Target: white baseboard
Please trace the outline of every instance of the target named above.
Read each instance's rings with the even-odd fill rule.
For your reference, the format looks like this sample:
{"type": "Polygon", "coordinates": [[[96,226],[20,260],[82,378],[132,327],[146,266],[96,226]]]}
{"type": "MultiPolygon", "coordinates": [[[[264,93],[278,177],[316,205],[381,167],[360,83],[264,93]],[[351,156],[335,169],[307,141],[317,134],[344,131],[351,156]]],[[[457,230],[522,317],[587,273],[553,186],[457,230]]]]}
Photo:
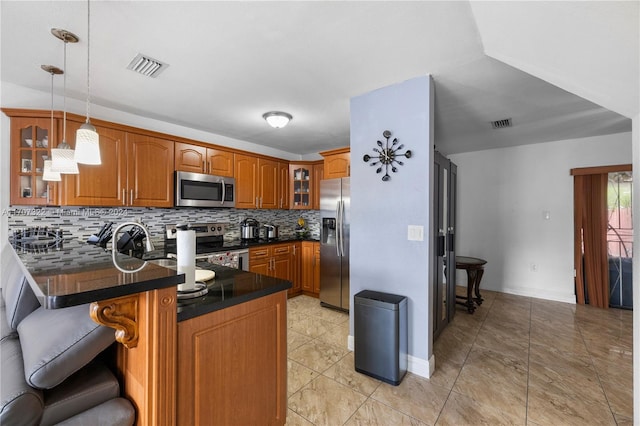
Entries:
{"type": "MultiPolygon", "coordinates": [[[[429,360],[427,360],[409,355],[408,356],[408,363],[407,370],[412,373],[418,375],[422,377],[429,378],[433,373],[435,369],[435,357],[433,354],[429,360]]],[[[354,336],[350,335],[348,337],[348,348],[350,351],[354,351],[354,336]]]]}
{"type": "Polygon", "coordinates": [[[576,304],[576,298],[574,294],[560,293],[554,293],[547,290],[541,291],[536,291],[536,289],[508,288],[504,288],[498,291],[510,294],[541,299],[553,301],[563,302],[565,303],[576,304]]]}

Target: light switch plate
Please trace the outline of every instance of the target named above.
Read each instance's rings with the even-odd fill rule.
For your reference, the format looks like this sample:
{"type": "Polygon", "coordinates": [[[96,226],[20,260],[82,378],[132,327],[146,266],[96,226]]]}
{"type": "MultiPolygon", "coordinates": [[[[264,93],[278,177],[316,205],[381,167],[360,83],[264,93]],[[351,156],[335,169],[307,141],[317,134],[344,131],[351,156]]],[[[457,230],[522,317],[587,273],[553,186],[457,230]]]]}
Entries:
{"type": "Polygon", "coordinates": [[[408,225],[408,240],[411,241],[423,241],[424,239],[424,227],[420,225],[408,225]]]}

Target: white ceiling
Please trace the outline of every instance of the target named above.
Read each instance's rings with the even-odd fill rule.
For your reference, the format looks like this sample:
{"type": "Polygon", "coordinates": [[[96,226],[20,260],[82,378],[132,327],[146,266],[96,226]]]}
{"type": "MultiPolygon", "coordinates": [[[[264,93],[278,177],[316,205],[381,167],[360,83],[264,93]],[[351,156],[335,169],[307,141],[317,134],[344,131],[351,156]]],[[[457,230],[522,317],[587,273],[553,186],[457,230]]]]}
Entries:
{"type": "MultiPolygon", "coordinates": [[[[632,130],[629,118],[638,112],[638,2],[605,2],[594,7],[590,2],[562,2],[561,7],[547,2],[345,2],[95,1],[91,1],[91,103],[297,154],[306,154],[349,145],[349,98],[420,75],[432,74],[435,82],[435,135],[437,148],[445,154],[621,132],[632,130]],[[154,80],[125,69],[139,52],[169,64],[168,68],[154,80]],[[270,110],[284,110],[295,116],[285,129],[271,129],[260,116],[270,110]],[[491,130],[490,121],[510,117],[514,125],[509,129],[491,130]]],[[[42,63],[62,66],[63,43],[50,34],[51,27],[64,28],[80,36],[80,43],[67,45],[67,97],[84,99],[86,91],[87,3],[83,1],[1,1],[1,81],[49,93],[50,77],[39,68],[42,63]]],[[[56,79],[56,93],[61,93],[61,79],[56,79]]]]}

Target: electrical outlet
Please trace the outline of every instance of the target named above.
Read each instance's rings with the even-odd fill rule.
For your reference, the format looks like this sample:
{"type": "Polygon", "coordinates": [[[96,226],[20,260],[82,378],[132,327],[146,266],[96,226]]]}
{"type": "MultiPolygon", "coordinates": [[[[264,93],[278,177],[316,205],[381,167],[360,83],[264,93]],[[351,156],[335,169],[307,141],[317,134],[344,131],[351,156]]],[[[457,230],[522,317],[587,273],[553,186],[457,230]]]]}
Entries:
{"type": "Polygon", "coordinates": [[[424,239],[424,227],[419,225],[408,225],[408,240],[411,241],[423,241],[424,239]]]}

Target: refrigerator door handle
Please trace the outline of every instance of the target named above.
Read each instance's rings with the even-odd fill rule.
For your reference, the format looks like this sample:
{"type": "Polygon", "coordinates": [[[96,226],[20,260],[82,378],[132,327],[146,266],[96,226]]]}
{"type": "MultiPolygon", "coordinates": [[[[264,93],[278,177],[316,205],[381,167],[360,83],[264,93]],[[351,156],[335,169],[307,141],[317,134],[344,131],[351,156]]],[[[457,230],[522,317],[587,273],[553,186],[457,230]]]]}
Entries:
{"type": "Polygon", "coordinates": [[[344,252],[344,200],[341,200],[340,203],[340,248],[341,252],[340,257],[344,257],[345,253],[344,252]]]}
{"type": "Polygon", "coordinates": [[[341,202],[340,199],[337,203],[337,217],[336,232],[337,238],[336,242],[338,257],[342,257],[341,246],[342,246],[341,241],[342,243],[342,219],[341,214],[342,216],[341,206],[341,202]]]}

